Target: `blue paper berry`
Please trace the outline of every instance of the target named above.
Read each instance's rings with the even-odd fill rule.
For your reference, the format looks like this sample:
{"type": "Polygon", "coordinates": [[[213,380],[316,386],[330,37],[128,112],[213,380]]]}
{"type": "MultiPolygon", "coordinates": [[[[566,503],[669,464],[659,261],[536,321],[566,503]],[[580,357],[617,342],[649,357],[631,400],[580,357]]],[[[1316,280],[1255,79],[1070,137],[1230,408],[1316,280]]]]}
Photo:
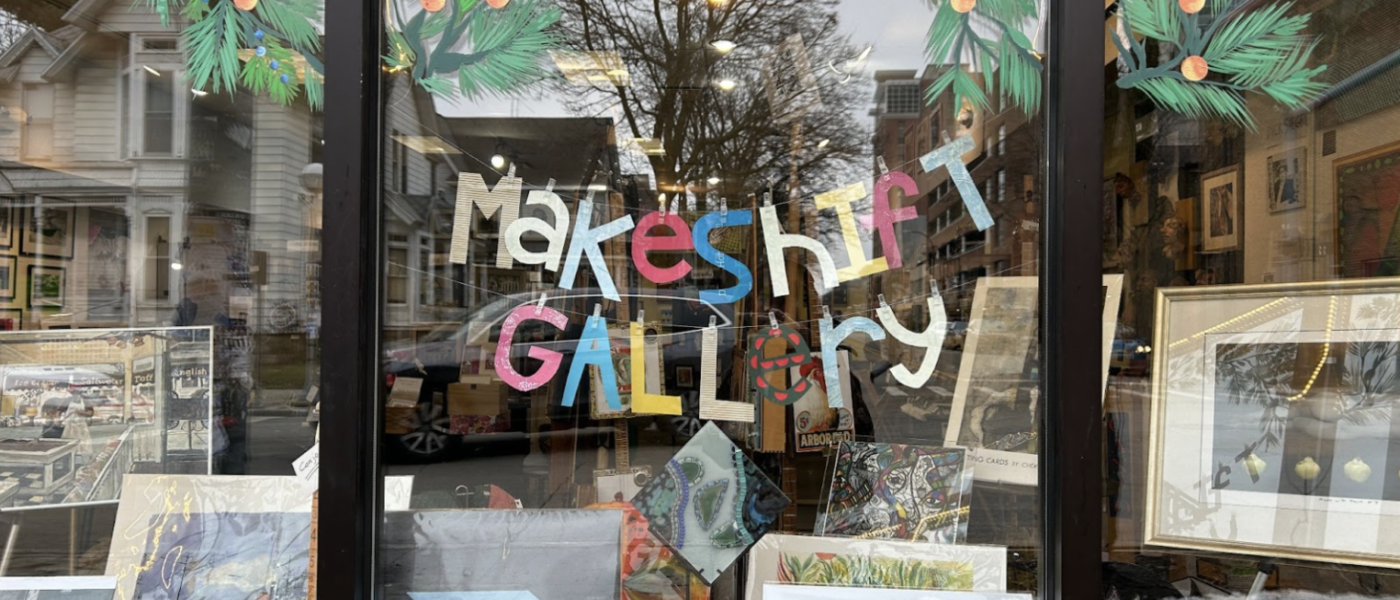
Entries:
{"type": "Polygon", "coordinates": [[[276,70],[279,68],[280,64],[276,59],[274,59],[269,62],[269,66],[272,70],[276,70]]]}
{"type": "Polygon", "coordinates": [[[284,73],[280,77],[281,82],[285,84],[289,82],[289,75],[288,75],[284,73]]]}
{"type": "Polygon", "coordinates": [[[254,31],[254,37],[259,40],[263,39],[265,34],[264,33],[261,29],[254,31]]]}
{"type": "Polygon", "coordinates": [[[260,57],[266,55],[266,48],[263,46],[257,46],[255,50],[256,55],[260,57]]]}

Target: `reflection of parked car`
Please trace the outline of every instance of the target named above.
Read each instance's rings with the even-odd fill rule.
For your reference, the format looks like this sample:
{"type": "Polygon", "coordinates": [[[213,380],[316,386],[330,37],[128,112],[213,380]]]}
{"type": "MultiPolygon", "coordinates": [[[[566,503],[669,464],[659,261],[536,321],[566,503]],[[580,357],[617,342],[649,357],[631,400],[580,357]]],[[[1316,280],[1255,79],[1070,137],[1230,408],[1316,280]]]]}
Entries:
{"type": "MultiPolygon", "coordinates": [[[[494,433],[454,434],[447,404],[448,385],[460,382],[463,374],[485,372],[494,354],[504,319],[516,307],[537,303],[539,292],[500,297],[472,312],[459,326],[432,331],[415,343],[391,345],[384,350],[386,386],[391,389],[399,377],[424,379],[415,407],[389,408],[403,413],[386,417],[400,433],[386,434],[387,447],[400,458],[412,461],[438,461],[451,456],[464,441],[485,445],[528,443],[528,403],[509,401],[508,430],[494,433]]],[[[669,318],[651,314],[647,321],[665,321],[668,346],[663,358],[669,372],[672,365],[692,365],[697,372],[700,361],[700,330],[713,318],[720,329],[719,364],[728,365],[733,348],[732,307],[711,305],[678,290],[622,291],[625,302],[636,301],[638,306],[657,303],[672,312],[669,318]]],[[[546,305],[570,318],[563,332],[545,321],[525,321],[516,329],[511,347],[512,363],[520,373],[533,373],[542,363],[528,356],[534,347],[562,354],[555,394],[561,394],[578,339],[593,306],[605,301],[598,289],[547,290],[546,305]]],[[[587,417],[591,400],[589,377],[585,376],[574,408],[587,417]]],[[[482,393],[496,393],[506,384],[496,379],[482,393]]],[[[513,399],[520,395],[508,388],[505,393],[513,399]]],[[[557,396],[550,401],[556,406],[562,402],[557,396]]]]}

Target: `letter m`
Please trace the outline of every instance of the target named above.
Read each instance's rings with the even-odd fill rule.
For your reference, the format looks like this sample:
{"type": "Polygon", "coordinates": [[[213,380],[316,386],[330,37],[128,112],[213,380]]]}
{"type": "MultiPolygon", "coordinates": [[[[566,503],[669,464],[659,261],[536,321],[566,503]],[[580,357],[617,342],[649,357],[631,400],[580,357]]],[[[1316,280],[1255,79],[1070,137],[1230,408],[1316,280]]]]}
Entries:
{"type": "Polygon", "coordinates": [[[450,261],[455,264],[466,264],[471,238],[471,225],[473,221],[473,206],[480,211],[485,219],[499,218],[499,230],[496,264],[497,268],[508,269],[513,267],[513,260],[507,249],[505,231],[518,217],[522,184],[521,179],[508,175],[500,180],[494,190],[489,189],[479,173],[461,173],[459,177],[452,239],[450,251],[450,261]]]}

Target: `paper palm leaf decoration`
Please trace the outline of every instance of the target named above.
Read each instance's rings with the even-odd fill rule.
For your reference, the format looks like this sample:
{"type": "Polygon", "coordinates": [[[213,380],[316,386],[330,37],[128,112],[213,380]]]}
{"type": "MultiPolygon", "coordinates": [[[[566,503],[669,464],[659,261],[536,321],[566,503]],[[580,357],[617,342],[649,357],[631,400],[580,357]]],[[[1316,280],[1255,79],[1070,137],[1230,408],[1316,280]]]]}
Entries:
{"type": "Polygon", "coordinates": [[[935,11],[935,17],[927,36],[926,54],[931,63],[952,65],[927,91],[926,100],[931,104],[951,87],[954,94],[954,106],[962,106],[964,99],[981,109],[991,109],[989,97],[998,91],[1029,115],[1037,112],[1041,98],[1043,66],[1030,39],[1020,30],[1023,25],[1037,18],[1037,0],[929,0],[935,11]],[[980,80],[958,66],[966,59],[983,72],[980,80]],[[989,30],[993,36],[983,37],[989,30]]]}
{"type": "Polygon", "coordinates": [[[470,97],[486,93],[503,93],[546,76],[542,62],[548,50],[558,45],[558,38],[548,29],[560,19],[560,11],[540,0],[515,0],[511,2],[496,0],[420,0],[424,8],[406,20],[399,2],[391,1],[394,25],[388,29],[389,53],[383,58],[391,71],[410,70],[413,80],[433,94],[443,96],[461,95],[470,97]]]}
{"type": "Polygon", "coordinates": [[[314,23],[321,21],[322,4],[320,0],[141,0],[145,7],[159,15],[163,25],[169,26],[171,10],[177,8],[192,23],[181,34],[187,62],[186,78],[194,89],[216,92],[232,91],[239,82],[256,94],[265,94],[283,106],[292,103],[304,89],[306,100],[313,110],[319,110],[323,102],[324,65],[317,56],[321,50],[320,36],[314,23]]]}
{"type": "Polygon", "coordinates": [[[1244,93],[1262,93],[1290,108],[1302,108],[1324,91],[1327,85],[1314,79],[1327,69],[1326,64],[1310,68],[1306,65],[1318,41],[1305,33],[1311,14],[1288,15],[1291,1],[1248,12],[1229,11],[1229,0],[1209,0],[1216,18],[1200,15],[1208,0],[1122,0],[1120,14],[1127,36],[1111,35],[1128,70],[1116,81],[1119,88],[1139,88],[1161,107],[1194,118],[1218,118],[1253,129],[1254,119],[1247,109],[1244,93]],[[1173,54],[1150,66],[1147,52],[1137,35],[1169,45],[1173,54]]]}

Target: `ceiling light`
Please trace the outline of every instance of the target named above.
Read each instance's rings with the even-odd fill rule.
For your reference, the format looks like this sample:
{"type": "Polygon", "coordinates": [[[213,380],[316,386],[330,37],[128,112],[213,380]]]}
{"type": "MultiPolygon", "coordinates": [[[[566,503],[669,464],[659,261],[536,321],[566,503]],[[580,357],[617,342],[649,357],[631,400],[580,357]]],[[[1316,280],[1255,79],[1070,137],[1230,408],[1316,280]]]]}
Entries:
{"type": "Polygon", "coordinates": [[[722,54],[726,54],[734,50],[738,46],[735,42],[728,40],[716,40],[710,44],[713,48],[722,54]]]}
{"type": "Polygon", "coordinates": [[[177,271],[182,270],[183,266],[181,262],[173,262],[169,265],[171,269],[177,271]]]}
{"type": "Polygon", "coordinates": [[[158,77],[162,74],[157,70],[147,65],[143,65],[143,68],[149,73],[158,77]]]}
{"type": "Polygon", "coordinates": [[[721,179],[717,176],[712,176],[707,179],[708,184],[712,186],[720,183],[721,179]]]}
{"type": "Polygon", "coordinates": [[[822,141],[818,143],[817,148],[820,149],[824,148],[829,145],[830,141],[830,139],[823,139],[822,141]]]}
{"type": "Polygon", "coordinates": [[[495,154],[490,158],[490,162],[493,168],[498,169],[504,168],[506,164],[506,160],[505,157],[499,154],[495,154]]]}
{"type": "Polygon", "coordinates": [[[735,80],[728,78],[718,81],[718,87],[722,90],[727,92],[735,89],[739,85],[735,80]]]}
{"type": "Polygon", "coordinates": [[[209,93],[203,90],[197,89],[192,88],[191,91],[195,97],[201,97],[205,96],[209,93]]]}

